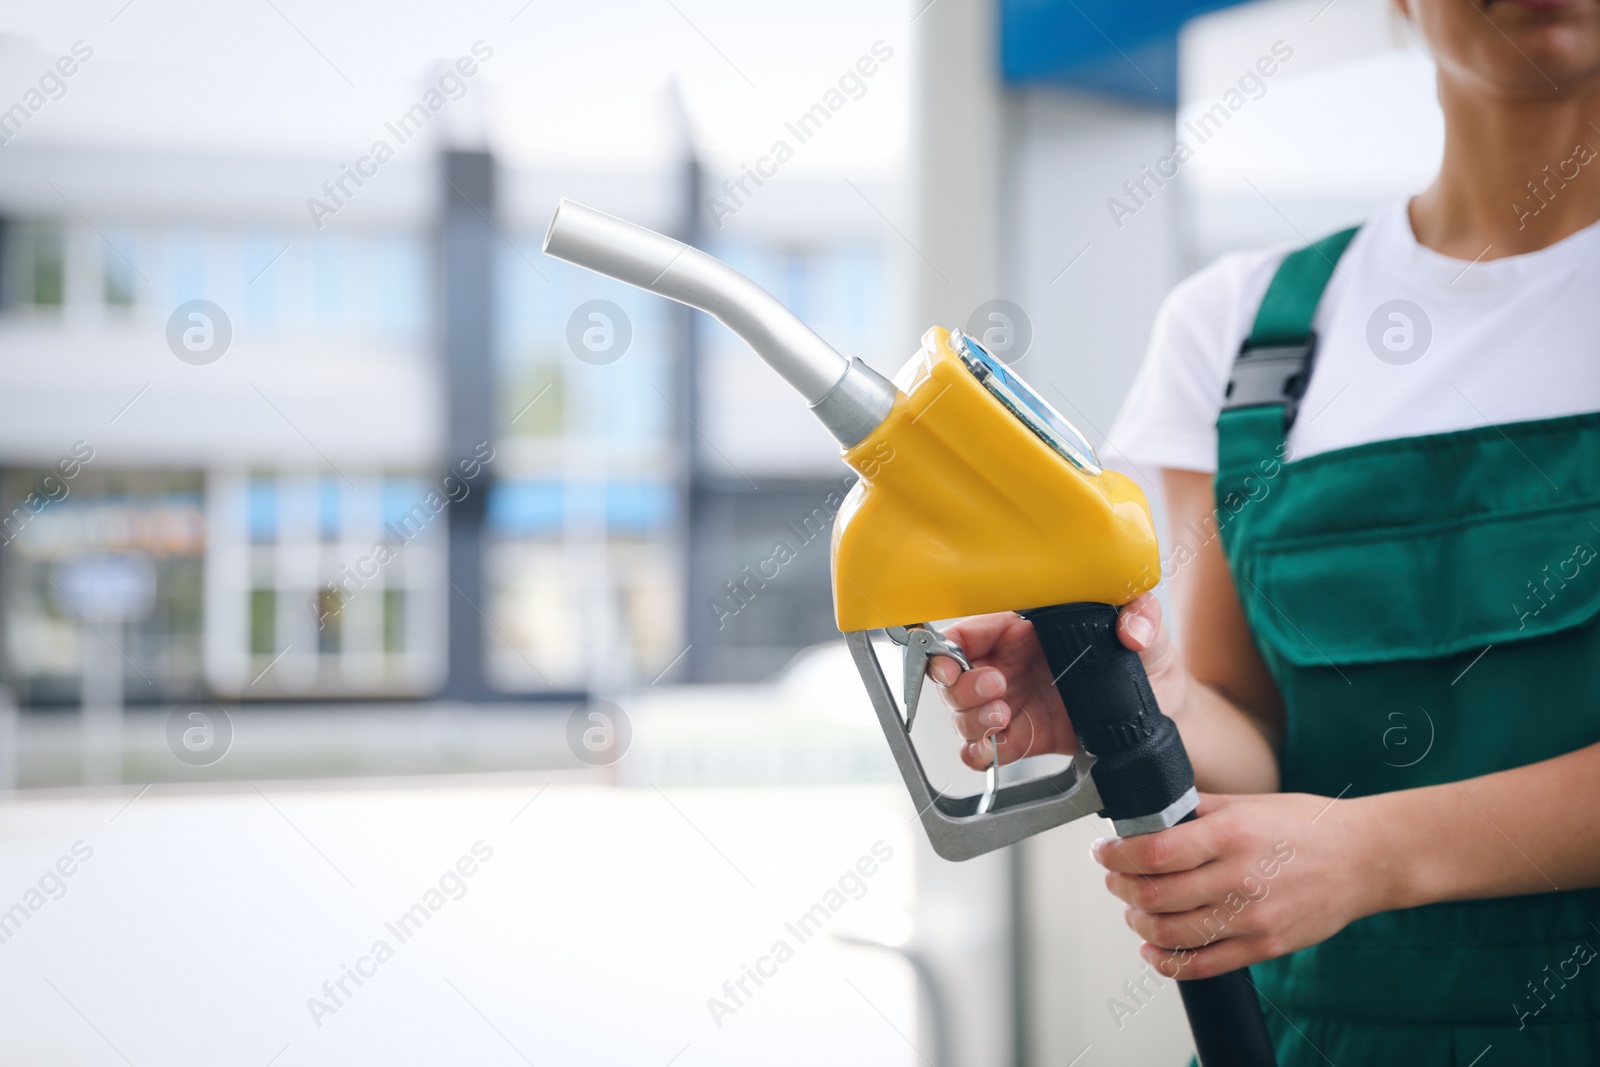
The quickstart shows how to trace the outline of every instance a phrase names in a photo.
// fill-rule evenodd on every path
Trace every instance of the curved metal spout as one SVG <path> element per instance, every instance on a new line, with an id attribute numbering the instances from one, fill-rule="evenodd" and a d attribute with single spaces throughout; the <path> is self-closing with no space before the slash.
<path id="1" fill-rule="evenodd" d="M 721 261 L 679 241 L 563 198 L 553 216 L 543 246 L 545 253 L 710 313 L 739 336 L 803 396 L 825 426 L 847 448 L 859 442 L 887 416 L 896 396 L 895 386 L 858 359 L 848 359 L 831 347 L 765 290 Z"/>

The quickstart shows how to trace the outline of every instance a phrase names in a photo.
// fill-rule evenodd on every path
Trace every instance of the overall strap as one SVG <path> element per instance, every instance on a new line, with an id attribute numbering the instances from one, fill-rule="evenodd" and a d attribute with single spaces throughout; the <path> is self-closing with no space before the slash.
<path id="1" fill-rule="evenodd" d="M 1324 238 L 1288 255 L 1275 273 L 1259 307 L 1253 326 L 1234 363 L 1219 418 L 1219 473 L 1233 466 L 1276 458 L 1311 378 L 1318 339 L 1312 325 L 1320 300 L 1340 258 L 1359 228 L 1353 227 Z"/>

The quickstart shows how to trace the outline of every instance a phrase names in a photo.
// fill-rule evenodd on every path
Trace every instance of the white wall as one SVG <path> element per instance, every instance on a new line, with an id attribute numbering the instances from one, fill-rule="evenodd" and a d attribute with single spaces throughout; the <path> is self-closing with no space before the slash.
<path id="1" fill-rule="evenodd" d="M 1120 187 L 1171 150 L 1171 112 L 1103 101 L 1086 95 L 1034 89 L 1012 99 L 1004 208 L 1003 290 L 1006 296 L 1021 305 L 1033 322 L 1034 344 L 1015 368 L 1097 445 L 1101 444 L 1146 347 L 1151 320 L 1166 291 L 1179 279 L 1179 264 L 1174 235 L 1183 189 L 1171 183 L 1159 189 L 1130 217 L 1114 218 L 1107 205 L 1113 197 L 1129 200 Z"/>
<path id="2" fill-rule="evenodd" d="M 1417 45 L 1417 37 L 1387 0 L 1268 0 L 1207 15 L 1188 24 L 1180 38 L 1180 121 L 1214 104 L 1275 44 L 1291 53 L 1257 97 L 1239 109 L 1216 136 L 1200 147 L 1181 175 L 1189 198 L 1183 228 L 1186 268 L 1195 270 L 1226 250 L 1312 240 L 1359 220 L 1385 201 L 1423 188 L 1436 170 L 1442 149 L 1443 122 L 1436 99 L 1432 61 Z"/>

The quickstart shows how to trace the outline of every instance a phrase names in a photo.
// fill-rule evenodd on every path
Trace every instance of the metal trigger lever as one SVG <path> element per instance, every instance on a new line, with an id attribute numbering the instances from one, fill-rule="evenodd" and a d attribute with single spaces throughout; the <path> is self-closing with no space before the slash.
<path id="1" fill-rule="evenodd" d="M 929 660 L 936 655 L 946 655 L 956 660 L 963 671 L 970 669 L 970 664 L 961 648 L 944 635 L 926 624 L 889 627 L 886 632 L 893 642 L 905 647 L 903 662 L 904 667 L 903 700 L 905 724 L 908 734 L 913 726 Z"/>
<path id="2" fill-rule="evenodd" d="M 929 660 L 936 655 L 946 655 L 957 661 L 963 671 L 970 670 L 971 665 L 961 648 L 942 633 L 926 624 L 915 624 L 910 626 L 890 627 L 886 632 L 892 641 L 905 647 L 904 660 L 904 691 L 905 727 L 908 734 L 914 722 Z M 999 786 L 999 759 L 998 742 L 992 741 L 992 763 L 986 770 L 986 784 L 975 813 L 981 815 L 991 811 Z"/>
<path id="3" fill-rule="evenodd" d="M 991 741 L 992 761 L 985 773 L 985 788 L 976 809 L 977 815 L 987 814 L 993 806 L 1000 784 L 1000 768 L 999 743 L 996 732 L 988 735 Z"/>

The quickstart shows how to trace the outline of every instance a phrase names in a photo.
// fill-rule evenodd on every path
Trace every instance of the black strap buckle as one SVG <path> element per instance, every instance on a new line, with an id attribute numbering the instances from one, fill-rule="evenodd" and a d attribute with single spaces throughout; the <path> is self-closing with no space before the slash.
<path id="1" fill-rule="evenodd" d="M 1317 335 L 1313 330 L 1303 343 L 1292 345 L 1251 347 L 1247 339 L 1233 365 L 1222 407 L 1223 411 L 1260 406 L 1283 405 L 1286 431 L 1293 424 L 1302 398 L 1309 384 L 1317 346 Z"/>

